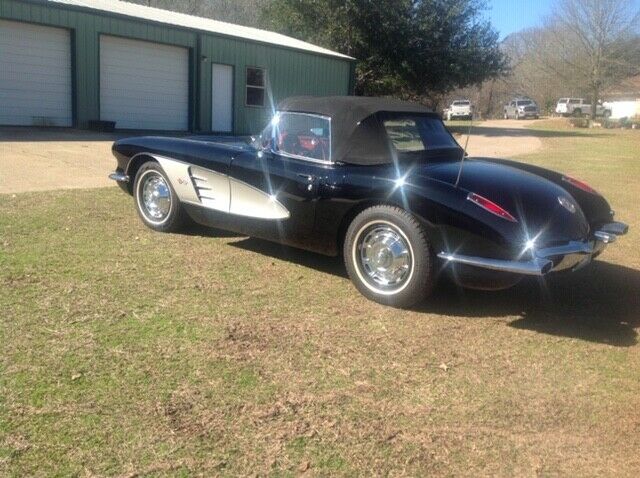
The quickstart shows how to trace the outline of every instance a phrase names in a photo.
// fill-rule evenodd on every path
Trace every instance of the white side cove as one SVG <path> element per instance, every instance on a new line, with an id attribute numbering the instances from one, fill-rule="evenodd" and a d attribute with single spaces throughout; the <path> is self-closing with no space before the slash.
<path id="1" fill-rule="evenodd" d="M 150 155 L 157 160 L 164 170 L 180 201 L 186 203 L 198 205 L 209 209 L 237 215 L 255 218 L 276 220 L 290 218 L 290 213 L 275 197 L 252 186 L 223 174 L 159 155 Z"/>
<path id="2" fill-rule="evenodd" d="M 270 195 L 252 186 L 240 181 L 230 178 L 231 198 L 230 213 L 250 217 L 264 219 L 286 219 L 290 216 L 289 212 L 277 199 L 274 195 Z"/>

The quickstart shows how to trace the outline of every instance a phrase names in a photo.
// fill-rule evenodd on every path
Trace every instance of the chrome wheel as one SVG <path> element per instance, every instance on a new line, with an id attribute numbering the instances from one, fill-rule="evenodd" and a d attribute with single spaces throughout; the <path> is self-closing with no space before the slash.
<path id="1" fill-rule="evenodd" d="M 389 223 L 375 223 L 366 226 L 362 229 L 356 242 L 359 253 L 359 265 L 365 279 L 377 288 L 389 291 L 392 289 L 396 291 L 402 289 L 411 274 L 413 263 L 411 249 L 407 239 L 397 228 Z"/>
<path id="2" fill-rule="evenodd" d="M 141 212 L 148 221 L 154 224 L 160 224 L 167 220 L 171 210 L 172 199 L 171 195 L 171 191 L 165 179 L 159 172 L 152 170 L 147 170 L 139 180 L 137 190 L 138 202 Z"/>

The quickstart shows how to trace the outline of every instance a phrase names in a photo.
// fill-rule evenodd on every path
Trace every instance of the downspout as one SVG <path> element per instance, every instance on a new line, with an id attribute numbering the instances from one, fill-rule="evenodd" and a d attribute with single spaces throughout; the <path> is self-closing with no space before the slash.
<path id="1" fill-rule="evenodd" d="M 196 43 L 194 55 L 194 59 L 195 63 L 194 68 L 194 73 L 195 77 L 192 83 L 194 89 L 193 98 L 193 122 L 192 129 L 195 131 L 202 131 L 201 118 L 201 107 L 202 91 L 201 93 L 202 79 L 201 77 L 202 73 L 202 44 L 201 33 L 196 33 Z"/>

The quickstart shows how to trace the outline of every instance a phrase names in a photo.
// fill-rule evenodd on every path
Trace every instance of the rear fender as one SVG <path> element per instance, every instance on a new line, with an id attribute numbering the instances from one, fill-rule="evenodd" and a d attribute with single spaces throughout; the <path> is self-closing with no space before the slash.
<path id="1" fill-rule="evenodd" d="M 610 222 L 613 218 L 613 213 L 609 204 L 603 196 L 589 193 L 578 188 L 563 180 L 564 175 L 560 173 L 540 167 L 532 165 L 509 160 L 492 158 L 477 158 L 484 161 L 507 165 L 539 176 L 552 182 L 566 190 L 576 201 L 582 210 L 592 230 L 602 224 Z"/>

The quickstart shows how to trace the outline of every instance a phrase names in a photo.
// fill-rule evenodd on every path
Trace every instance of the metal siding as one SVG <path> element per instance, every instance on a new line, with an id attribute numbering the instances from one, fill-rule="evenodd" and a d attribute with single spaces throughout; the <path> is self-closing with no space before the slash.
<path id="1" fill-rule="evenodd" d="M 81 127 L 86 127 L 88 120 L 99 119 L 99 34 L 107 34 L 186 47 L 196 52 L 197 35 L 202 35 L 202 49 L 200 54 L 208 57 L 207 62 L 201 62 L 201 58 L 193 58 L 194 62 L 200 62 L 200 68 L 192 67 L 190 76 L 192 101 L 199 97 L 198 111 L 201 124 L 194 126 L 204 131 L 211 131 L 211 62 L 234 65 L 234 134 L 250 134 L 260 130 L 270 115 L 270 107 L 258 108 L 245 106 L 245 74 L 247 66 L 263 67 L 267 69 L 275 103 L 290 95 L 340 95 L 349 94 L 352 87 L 352 60 L 332 58 L 276 46 L 270 46 L 249 41 L 137 21 L 97 12 L 93 13 L 17 0 L 1 0 L 0 5 L 0 17 L 13 20 L 64 27 L 75 30 L 76 45 L 75 60 L 76 69 L 75 74 L 76 124 Z M 199 95 L 194 94 L 196 86 L 199 90 Z M 199 79 L 195 74 L 199 70 Z"/>
<path id="2" fill-rule="evenodd" d="M 274 104 L 288 96 L 299 95 L 345 95 L 350 93 L 350 61 L 330 58 L 242 41 L 208 35 L 202 35 L 202 55 L 207 56 L 207 63 L 223 63 L 235 65 L 235 109 L 234 122 L 236 134 L 252 134 L 260 131 L 271 115 L 271 107 L 266 99 L 264 108 L 249 107 L 245 105 L 246 77 L 246 68 L 250 66 L 266 68 Z M 211 69 L 206 67 L 201 70 L 200 110 L 201 126 L 204 130 L 211 130 L 211 81 Z"/>

